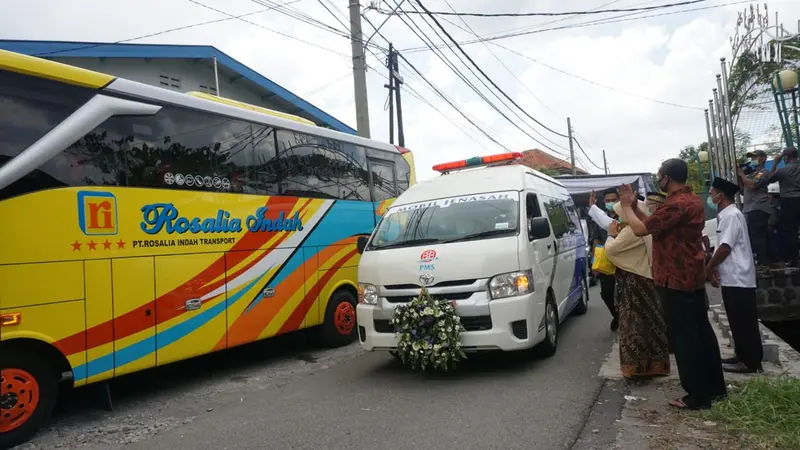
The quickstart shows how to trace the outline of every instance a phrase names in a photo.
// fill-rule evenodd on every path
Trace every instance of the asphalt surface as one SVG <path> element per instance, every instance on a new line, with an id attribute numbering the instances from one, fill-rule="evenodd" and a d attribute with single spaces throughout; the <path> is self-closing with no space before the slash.
<path id="1" fill-rule="evenodd" d="M 296 342 L 293 337 L 272 339 L 262 346 L 250 346 L 125 378 L 112 385 L 115 408 L 113 412 L 103 411 L 85 390 L 77 390 L 63 398 L 55 423 L 24 448 L 141 449 L 163 448 L 201 450 L 206 449 L 355 449 L 366 448 L 397 449 L 572 449 L 578 439 L 604 383 L 597 375 L 610 349 L 615 335 L 608 328 L 610 317 L 599 297 L 599 288 L 592 288 L 588 314 L 569 318 L 562 325 L 557 355 L 541 360 L 524 354 L 501 354 L 471 357 L 461 368 L 449 374 L 427 375 L 408 371 L 386 353 L 364 353 L 357 344 L 334 350 L 317 350 Z"/>

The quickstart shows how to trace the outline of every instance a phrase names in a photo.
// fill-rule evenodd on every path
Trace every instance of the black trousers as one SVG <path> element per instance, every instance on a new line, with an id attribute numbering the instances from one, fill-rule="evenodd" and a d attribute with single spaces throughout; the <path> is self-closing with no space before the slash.
<path id="1" fill-rule="evenodd" d="M 615 275 L 609 275 L 599 274 L 598 276 L 601 288 L 601 297 L 613 318 L 617 318 L 617 310 L 615 304 Z"/>
<path id="2" fill-rule="evenodd" d="M 763 349 L 757 315 L 756 288 L 726 287 L 722 285 L 721 292 L 725 308 L 730 325 L 730 330 L 733 336 L 736 357 L 749 368 L 756 370 L 762 370 Z"/>
<path id="3" fill-rule="evenodd" d="M 767 211 L 756 210 L 745 213 L 749 237 L 753 251 L 756 255 L 756 261 L 760 264 L 771 264 L 770 256 L 771 256 L 768 246 L 768 224 L 770 215 Z"/>
<path id="4" fill-rule="evenodd" d="M 780 198 L 780 206 L 781 208 L 779 225 L 783 240 L 783 260 L 788 263 L 797 261 L 798 257 L 798 226 L 800 226 L 800 198 Z"/>
<path id="5" fill-rule="evenodd" d="M 657 293 L 662 303 L 670 343 L 673 350 L 682 387 L 688 394 L 687 402 L 700 406 L 710 406 L 712 399 L 727 395 L 727 393 L 721 362 L 719 344 L 708 317 L 704 290 L 687 292 L 668 288 L 656 287 Z"/>

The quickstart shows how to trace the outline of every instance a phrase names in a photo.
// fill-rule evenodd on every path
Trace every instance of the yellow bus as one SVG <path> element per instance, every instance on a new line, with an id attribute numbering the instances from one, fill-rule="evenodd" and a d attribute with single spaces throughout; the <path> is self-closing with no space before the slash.
<path id="1" fill-rule="evenodd" d="M 357 236 L 368 235 L 393 199 L 415 182 L 412 154 L 405 149 L 308 124 L 305 119 L 229 100 L 180 93 L 58 63 L 0 50 L 0 379 L 0 448 L 24 442 L 50 417 L 60 381 L 76 387 L 306 328 L 326 346 L 345 345 L 354 339 L 358 255 Z"/>

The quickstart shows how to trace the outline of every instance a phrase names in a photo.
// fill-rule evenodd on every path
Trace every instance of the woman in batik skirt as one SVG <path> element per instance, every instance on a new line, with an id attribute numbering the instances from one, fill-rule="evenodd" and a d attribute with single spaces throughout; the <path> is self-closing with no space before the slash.
<path id="1" fill-rule="evenodd" d="M 652 252 L 652 236 L 636 237 L 630 228 L 619 222 L 613 222 L 609 228 L 608 237 L 605 247 L 608 258 L 616 267 L 617 293 L 616 302 L 620 325 L 618 334 L 621 370 L 624 377 L 629 380 L 644 379 L 656 376 L 664 376 L 670 373 L 670 363 L 667 333 L 662 307 L 656 296 L 651 270 Z M 649 214 L 660 205 L 656 198 L 648 197 L 647 203 L 640 202 L 639 208 Z M 621 217 L 621 206 L 618 202 L 613 208 Z"/>

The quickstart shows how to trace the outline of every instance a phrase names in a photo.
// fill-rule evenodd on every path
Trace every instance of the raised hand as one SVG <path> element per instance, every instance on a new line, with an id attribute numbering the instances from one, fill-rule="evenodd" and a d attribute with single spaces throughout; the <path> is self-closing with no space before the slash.
<path id="1" fill-rule="evenodd" d="M 597 203 L 597 198 L 596 193 L 593 189 L 590 193 L 589 198 L 589 206 L 596 205 Z"/>
<path id="2" fill-rule="evenodd" d="M 623 184 L 619 189 L 619 193 L 620 201 L 624 206 L 635 207 L 637 200 L 636 194 L 633 190 L 631 184 Z"/>

